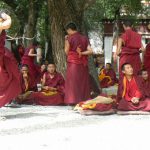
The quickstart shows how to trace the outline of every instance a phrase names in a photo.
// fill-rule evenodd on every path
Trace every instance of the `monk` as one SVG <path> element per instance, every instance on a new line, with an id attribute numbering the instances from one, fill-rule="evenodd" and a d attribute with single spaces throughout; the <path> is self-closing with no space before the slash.
<path id="1" fill-rule="evenodd" d="M 120 57 L 119 62 L 119 71 L 120 77 L 124 77 L 123 76 L 121 69 L 121 66 L 125 63 L 130 63 L 132 66 L 134 70 L 134 75 L 137 75 L 139 72 L 141 68 L 140 52 L 145 50 L 142 44 L 141 40 L 141 36 L 137 33 L 132 30 L 132 23 L 128 20 L 123 23 L 123 27 L 125 31 L 118 40 L 117 55 Z"/>
<path id="2" fill-rule="evenodd" d="M 150 111 L 150 98 L 145 97 L 145 93 L 143 91 L 145 90 L 141 83 L 141 79 L 135 76 L 133 72 L 133 68 L 130 63 L 126 63 L 122 65 L 122 72 L 124 75 L 123 80 L 122 78 L 122 83 L 120 82 L 118 90 L 118 96 L 117 94 L 118 104 L 118 110 L 122 111 L 117 113 L 120 114 L 130 114 L 130 113 L 130 110 L 132 115 L 132 111 L 134 111 L 133 114 L 144 114 L 149 111 Z M 128 111 L 129 111 L 129 112 L 125 112 Z"/>
<path id="3" fill-rule="evenodd" d="M 20 43 L 17 47 L 17 52 L 19 55 L 20 60 L 19 58 L 20 61 L 19 64 L 21 64 L 21 60 L 24 54 L 24 47 L 22 43 Z"/>
<path id="4" fill-rule="evenodd" d="M 64 79 L 60 73 L 56 72 L 56 68 L 55 64 L 51 63 L 50 63 L 47 68 L 47 72 L 44 75 L 42 81 L 42 91 L 37 92 L 33 93 L 32 92 L 33 99 L 34 97 L 35 104 L 40 105 L 46 106 L 51 105 L 60 105 L 64 103 L 64 86 L 65 82 Z"/>
<path id="5" fill-rule="evenodd" d="M 30 75 L 29 73 L 29 69 L 27 65 L 23 65 L 21 69 L 21 78 L 20 80 L 22 89 L 22 93 L 18 96 L 16 100 L 18 104 L 34 104 L 34 102 L 32 96 L 32 92 L 35 91 L 36 91 L 36 86 L 33 81 L 33 80 Z"/>
<path id="6" fill-rule="evenodd" d="M 43 57 L 40 55 L 36 54 L 36 48 L 38 47 L 39 43 L 36 41 L 34 41 L 31 46 L 28 47 L 25 51 L 24 55 L 23 55 L 21 64 L 24 65 L 28 65 L 29 69 L 30 77 L 31 75 L 34 80 L 35 84 L 37 83 L 39 78 L 38 77 L 37 75 L 40 73 L 40 65 L 39 67 L 36 63 L 35 65 L 35 58 L 38 57 Z"/>
<path id="7" fill-rule="evenodd" d="M 9 103 L 21 93 L 21 90 L 19 77 L 20 75 L 17 62 L 13 55 L 5 46 L 6 33 L 5 30 L 10 28 L 11 26 L 11 17 L 4 12 L 0 12 L 0 107 L 3 107 L 4 105 Z"/>
<path id="8" fill-rule="evenodd" d="M 90 46 L 89 41 L 87 37 L 79 33 L 75 24 L 74 23 L 70 23 L 66 26 L 66 30 L 68 34 L 65 38 L 65 52 L 67 56 L 67 70 L 66 74 L 65 93 L 65 104 L 69 105 L 73 105 L 90 98 L 90 85 L 89 80 L 88 61 L 88 55 L 92 54 L 92 50 Z"/>
<path id="9" fill-rule="evenodd" d="M 48 70 L 46 68 L 48 67 L 43 63 L 41 66 L 37 79 L 37 83 L 41 83 L 41 81 L 43 78 L 44 73 Z"/>
<path id="10" fill-rule="evenodd" d="M 141 80 L 142 92 L 144 97 L 146 98 L 150 98 L 150 80 L 148 72 L 146 69 L 142 69 L 140 72 Z"/>
<path id="11" fill-rule="evenodd" d="M 109 63 L 107 63 L 105 68 L 101 70 L 99 77 L 100 83 L 101 88 L 107 88 L 114 85 L 118 83 L 118 79 L 117 79 L 115 71 L 112 69 L 112 65 Z"/>
<path id="12" fill-rule="evenodd" d="M 149 42 L 146 47 L 146 50 L 144 56 L 144 66 L 146 70 L 147 70 L 149 75 L 150 75 L 150 42 Z"/>

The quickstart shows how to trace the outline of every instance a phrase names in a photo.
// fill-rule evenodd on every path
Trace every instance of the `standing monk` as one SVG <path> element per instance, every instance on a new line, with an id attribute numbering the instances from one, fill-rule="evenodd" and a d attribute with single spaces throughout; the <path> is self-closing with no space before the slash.
<path id="1" fill-rule="evenodd" d="M 133 31 L 131 27 L 132 25 L 130 21 L 126 21 L 123 23 L 123 27 L 125 31 L 125 32 L 118 40 L 117 54 L 120 58 L 119 63 L 119 73 L 121 78 L 123 75 L 121 70 L 121 66 L 125 63 L 130 63 L 132 66 L 134 70 L 134 75 L 137 75 L 141 68 L 140 51 L 144 51 L 144 49 L 141 40 L 141 36 L 137 33 Z"/>
<path id="2" fill-rule="evenodd" d="M 149 42 L 146 47 L 146 50 L 144 56 L 144 66 L 146 70 L 147 70 L 149 75 L 150 75 L 150 42 Z"/>
<path id="3" fill-rule="evenodd" d="M 79 33 L 75 24 L 74 23 L 70 23 L 66 26 L 66 30 L 68 34 L 68 35 L 65 39 L 65 52 L 67 56 L 67 70 L 66 74 L 65 93 L 65 103 L 69 105 L 71 105 L 79 103 L 81 101 L 82 101 L 86 100 L 90 98 L 90 85 L 89 80 L 88 61 L 88 55 L 92 54 L 92 50 L 90 46 L 89 41 L 87 37 Z"/>
<path id="4" fill-rule="evenodd" d="M 38 81 L 38 76 L 37 76 L 40 72 L 40 68 L 39 66 L 35 64 L 35 57 L 43 57 L 40 55 L 36 54 L 36 48 L 38 47 L 39 43 L 36 41 L 34 41 L 33 44 L 26 49 L 23 58 L 22 56 L 22 60 L 21 64 L 24 65 L 28 65 L 29 69 L 29 73 L 32 78 L 33 78 L 35 83 L 34 83 L 35 85 Z"/>
<path id="5" fill-rule="evenodd" d="M 130 63 L 126 63 L 122 65 L 122 71 L 124 75 L 122 80 L 122 84 L 119 85 L 117 98 L 119 103 L 118 108 L 118 110 L 125 111 L 150 111 L 150 98 L 145 95 L 144 91 L 146 90 L 143 86 L 142 81 L 141 83 L 141 78 L 139 78 L 133 74 L 133 68 Z"/>
<path id="6" fill-rule="evenodd" d="M 11 25 L 11 17 L 5 13 L 4 12 L 0 12 L 0 107 L 4 106 L 5 104 L 9 103 L 16 97 L 21 93 L 20 80 L 19 78 L 20 74 L 18 68 L 17 62 L 13 55 L 8 49 L 4 47 L 5 43 L 6 35 L 5 29 L 9 29 Z"/>

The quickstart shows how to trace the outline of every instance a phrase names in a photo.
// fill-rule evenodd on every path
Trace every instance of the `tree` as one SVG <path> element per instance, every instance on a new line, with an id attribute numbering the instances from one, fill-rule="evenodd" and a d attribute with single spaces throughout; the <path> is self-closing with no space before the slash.
<path id="1" fill-rule="evenodd" d="M 25 37 L 31 38 L 35 36 L 36 30 L 37 19 L 40 11 L 39 12 L 41 5 L 42 5 L 44 1 L 32 0 L 22 0 L 24 1 L 20 0 L 16 1 L 17 0 L 3 0 L 3 2 L 9 6 L 13 11 L 14 13 L 17 17 L 20 25 L 17 35 L 22 36 L 24 34 Z M 27 45 L 30 43 L 29 41 Z"/>
<path id="2" fill-rule="evenodd" d="M 65 28 L 66 24 L 70 22 L 75 22 L 79 28 L 80 31 L 82 31 L 83 27 L 83 23 L 84 19 L 83 18 L 85 9 L 91 4 L 95 2 L 95 0 L 75 0 L 77 1 L 71 0 L 61 0 L 63 1 L 48 0 L 48 5 L 50 20 L 52 35 L 51 33 L 52 46 L 53 50 L 54 60 L 57 66 L 58 70 L 64 73 L 66 68 L 66 63 L 65 65 L 66 59 L 66 57 L 64 51 L 64 46 Z M 64 62 L 65 63 L 60 63 L 60 62 Z"/>
<path id="3" fill-rule="evenodd" d="M 66 24 L 70 22 L 75 22 L 78 26 L 80 30 L 82 28 L 83 20 L 84 6 L 85 8 L 86 4 L 84 0 L 79 1 L 69 0 L 56 1 L 54 0 L 48 0 L 48 5 L 50 21 L 52 34 L 51 33 L 51 37 L 53 52 L 54 60 L 57 66 L 58 70 L 64 73 L 66 68 L 66 57 L 64 51 L 64 46 L 65 28 Z M 59 63 L 62 62 L 64 63 Z"/>
<path id="4" fill-rule="evenodd" d="M 64 38 L 66 33 L 65 32 L 65 26 L 70 22 L 75 22 L 77 25 L 80 31 L 85 32 L 86 32 L 84 24 L 84 13 L 87 8 L 94 3 L 95 3 L 95 0 L 75 0 L 77 1 L 71 0 L 61 0 L 63 1 L 48 0 L 48 7 L 50 16 L 51 32 L 52 30 L 51 37 L 52 45 L 54 60 L 57 66 L 58 70 L 64 74 L 65 74 L 66 68 L 66 57 L 64 51 Z M 98 77 L 95 66 L 94 65 L 93 60 L 91 57 L 89 60 L 91 76 L 95 79 L 96 83 L 99 88 Z"/>

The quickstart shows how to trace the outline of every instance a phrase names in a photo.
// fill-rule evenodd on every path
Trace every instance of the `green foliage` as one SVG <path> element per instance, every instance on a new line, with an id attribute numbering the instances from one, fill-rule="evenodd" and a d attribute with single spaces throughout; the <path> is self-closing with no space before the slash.
<path id="1" fill-rule="evenodd" d="M 134 18 L 137 17 L 137 14 L 142 13 L 143 13 L 143 8 L 141 4 L 141 0 L 97 0 L 95 4 L 90 7 L 89 8 L 85 13 L 85 20 L 90 28 L 91 28 L 95 27 L 95 23 L 98 24 L 100 23 L 102 19 L 115 19 L 123 17 L 121 15 L 121 13 L 123 13 L 125 9 L 125 12 L 126 16 L 133 16 Z"/>
<path id="2" fill-rule="evenodd" d="M 48 13 L 47 4 L 48 3 L 44 2 L 39 11 L 40 11 L 39 13 L 39 17 L 37 23 L 37 28 L 38 34 L 37 32 L 37 37 L 41 44 L 44 46 L 45 42 L 49 36 L 49 32 L 50 32 L 48 19 L 49 19 Z"/>
<path id="3" fill-rule="evenodd" d="M 101 24 L 102 19 L 106 18 L 111 19 L 121 18 L 121 12 L 123 13 L 124 9 L 125 11 L 127 16 L 131 16 L 135 18 L 136 18 L 139 13 L 143 14 L 146 16 L 150 15 L 150 7 L 142 7 L 141 4 L 141 0 L 96 0 L 95 4 L 91 5 L 85 12 L 84 17 L 85 23 L 88 29 L 93 29 L 98 28 Z M 0 1 L 0 8 L 4 8 L 10 10 L 12 18 L 13 24 L 12 22 L 12 27 L 9 31 L 9 35 L 15 36 L 19 31 L 22 35 L 21 28 L 23 32 L 23 29 L 28 20 L 28 10 L 30 9 L 28 4 L 30 0 L 4 0 Z M 37 24 L 37 28 L 38 38 L 43 43 L 49 36 L 48 32 L 51 32 L 49 26 L 48 19 L 48 15 L 47 0 L 34 0 L 34 2 L 37 6 L 36 8 L 39 13 Z M 72 4 L 70 0 L 67 2 L 71 5 L 75 5 L 75 2 L 81 5 L 82 5 L 83 1 L 79 0 L 76 1 Z"/>

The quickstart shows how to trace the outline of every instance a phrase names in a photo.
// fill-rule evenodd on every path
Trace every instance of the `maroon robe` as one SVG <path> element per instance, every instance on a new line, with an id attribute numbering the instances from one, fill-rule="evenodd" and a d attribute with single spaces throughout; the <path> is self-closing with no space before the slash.
<path id="1" fill-rule="evenodd" d="M 20 74 L 18 69 L 18 65 L 16 60 L 13 55 L 9 50 L 4 47 L 5 44 L 6 34 L 5 32 L 4 29 L 0 35 L 0 107 L 4 106 L 5 104 L 9 103 L 21 93 L 20 80 L 19 81 Z"/>
<path id="2" fill-rule="evenodd" d="M 150 111 L 150 97 L 146 97 L 145 92 L 144 94 L 144 90 L 146 90 L 142 85 L 141 78 L 135 77 L 133 77 L 131 81 L 128 81 L 124 76 L 124 79 L 123 79 L 121 84 L 119 85 L 117 99 L 118 97 L 118 102 L 119 102 L 118 106 L 118 110 L 127 111 Z M 140 100 L 138 104 L 133 104 L 131 101 L 131 99 L 134 97 L 140 98 Z"/>
<path id="3" fill-rule="evenodd" d="M 123 76 L 121 69 L 122 65 L 125 63 L 130 63 L 132 66 L 134 71 L 134 75 L 137 75 L 139 72 L 141 68 L 141 64 L 140 53 L 139 49 L 140 49 L 142 45 L 141 44 L 141 36 L 137 33 L 133 31 L 131 30 L 133 29 L 129 29 L 125 31 L 125 32 L 121 37 L 123 40 L 125 44 L 123 45 L 120 56 L 119 65 L 119 71 L 120 77 L 124 77 Z"/>
<path id="4" fill-rule="evenodd" d="M 17 50 L 19 54 L 20 58 L 22 58 L 24 54 L 24 47 L 21 45 L 19 45 L 17 49 Z"/>
<path id="5" fill-rule="evenodd" d="M 45 95 L 41 92 L 36 92 L 32 93 L 32 97 L 34 98 L 35 104 L 40 105 L 46 106 L 51 105 L 59 105 L 64 103 L 64 86 L 65 82 L 64 79 L 61 74 L 57 73 L 55 74 L 54 78 L 50 78 L 50 76 L 48 72 L 46 72 L 45 75 L 46 77 L 45 86 L 54 87 L 52 88 L 57 88 L 57 93 L 53 95 L 47 96 Z"/>
<path id="6" fill-rule="evenodd" d="M 39 77 L 38 79 L 39 76 L 38 75 L 40 72 L 40 67 L 34 63 L 34 58 L 36 58 L 32 56 L 28 56 L 30 49 L 35 49 L 35 47 L 33 46 L 29 46 L 31 47 L 27 48 L 25 52 L 23 58 L 22 56 L 22 60 L 21 64 L 24 65 L 28 65 L 29 69 L 29 71 L 31 78 L 33 78 L 35 83 L 33 84 L 37 84 Z"/>
<path id="7" fill-rule="evenodd" d="M 37 87 L 35 86 L 34 81 L 29 74 L 28 85 L 28 87 L 26 87 L 26 86 L 22 75 L 20 79 L 20 80 L 22 91 L 21 95 L 22 94 L 24 94 L 28 92 L 29 91 L 34 91 L 32 92 L 37 91 Z M 31 94 L 27 97 L 25 97 L 27 98 L 23 100 L 23 101 L 18 98 L 16 100 L 17 103 L 20 104 L 26 104 L 30 105 L 36 103 L 34 101 L 34 97 L 33 99 L 32 94 Z"/>
<path id="8" fill-rule="evenodd" d="M 46 70 L 42 71 L 40 70 L 37 76 L 37 83 L 41 83 L 41 81 L 43 77 L 46 72 Z"/>
<path id="9" fill-rule="evenodd" d="M 144 80 L 141 76 L 141 79 L 140 84 L 142 88 L 141 89 L 141 90 L 143 94 L 143 98 L 150 98 L 150 79 Z"/>
<path id="10" fill-rule="evenodd" d="M 78 46 L 82 51 L 86 51 L 89 43 L 88 38 L 84 36 L 77 32 L 78 33 L 72 34 L 74 35 L 69 36 L 68 40 L 70 45 L 70 49 L 67 58 L 67 70 L 66 74 L 65 93 L 65 104 L 76 104 L 82 101 L 86 100 L 90 98 L 90 89 L 88 65 L 88 56 L 81 56 L 81 58 L 79 58 L 79 56 L 76 50 L 77 50 Z"/>
<path id="11" fill-rule="evenodd" d="M 146 51 L 144 55 L 144 65 L 145 69 L 149 72 L 148 73 L 150 77 L 150 43 L 148 43 L 146 47 Z"/>
<path id="12" fill-rule="evenodd" d="M 118 84 L 118 79 L 116 78 L 116 74 L 114 70 L 113 69 L 109 69 L 108 72 L 105 68 L 103 71 L 105 72 L 102 72 L 106 75 L 104 76 L 109 76 L 111 78 L 111 82 L 110 83 L 108 78 L 104 78 L 101 82 L 100 80 L 100 84 L 101 88 L 105 88 L 115 85 L 117 82 Z"/>

